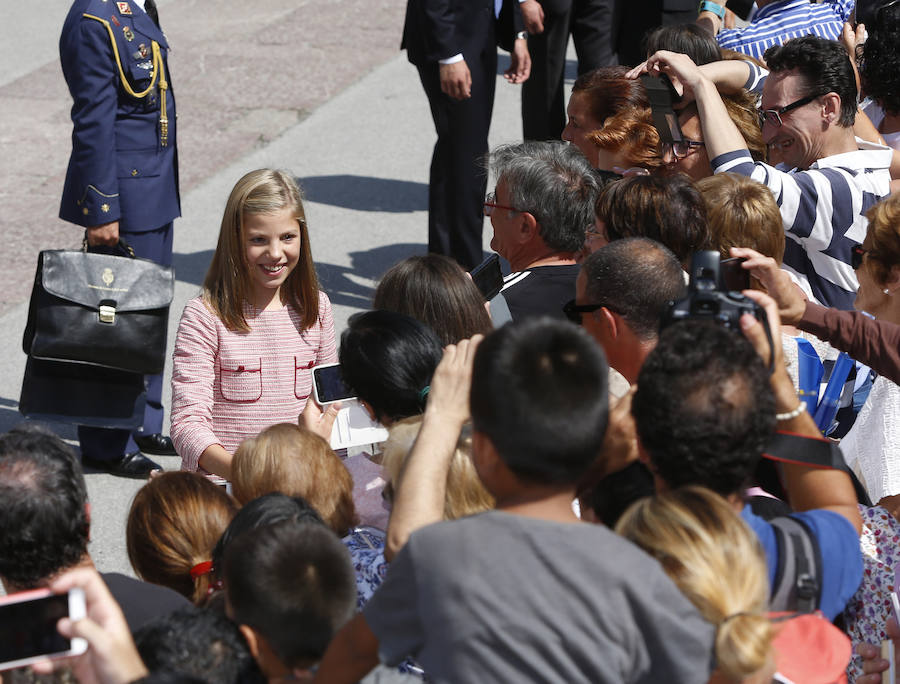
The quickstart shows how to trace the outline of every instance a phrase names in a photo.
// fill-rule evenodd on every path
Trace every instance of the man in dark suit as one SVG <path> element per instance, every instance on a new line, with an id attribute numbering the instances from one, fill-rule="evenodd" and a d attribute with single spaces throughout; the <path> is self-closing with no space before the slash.
<path id="1" fill-rule="evenodd" d="M 526 140 L 543 141 L 560 139 L 567 120 L 564 87 L 568 41 L 572 34 L 577 55 L 577 74 L 581 75 L 599 67 L 615 63 L 611 36 L 613 8 L 613 0 L 524 0 L 521 5 L 532 63 L 531 78 L 523 85 L 522 96 L 523 135 Z"/>
<path id="2" fill-rule="evenodd" d="M 60 40 L 60 55 L 63 73 L 72 97 L 73 145 L 60 207 L 60 218 L 84 227 L 87 242 L 93 249 L 113 248 L 121 238 L 133 248 L 136 255 L 167 266 L 171 264 L 173 219 L 180 216 L 177 162 L 175 103 L 166 62 L 168 44 L 160 28 L 154 0 L 75 0 L 65 21 Z M 83 463 L 119 475 L 142 478 L 160 467 L 140 453 L 175 454 L 170 438 L 162 436 L 162 375 L 146 377 L 147 401 L 143 429 L 132 435 L 127 431 L 79 427 Z"/>
<path id="3" fill-rule="evenodd" d="M 505 76 L 510 83 L 523 83 L 530 74 L 530 63 L 518 0 L 409 0 L 401 48 L 406 48 L 409 59 L 417 68 L 429 102 L 438 138 L 432 158 L 429 189 L 429 251 L 453 257 L 467 270 L 481 262 L 483 220 L 482 209 L 487 181 L 482 161 L 488 150 L 488 133 L 493 109 L 498 41 L 511 52 L 511 65 Z"/>
<path id="4" fill-rule="evenodd" d="M 646 59 L 644 40 L 646 34 L 657 27 L 695 22 L 698 15 L 698 2 L 694 0 L 645 0 L 638 2 L 631 0 L 615 0 L 614 25 L 614 38 L 617 51 L 619 64 L 634 66 Z"/>

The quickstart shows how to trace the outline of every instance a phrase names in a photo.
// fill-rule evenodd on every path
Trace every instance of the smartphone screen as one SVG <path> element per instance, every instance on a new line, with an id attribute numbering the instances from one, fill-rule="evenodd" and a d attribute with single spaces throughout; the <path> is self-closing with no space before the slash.
<path id="1" fill-rule="evenodd" d="M 470 271 L 471 278 L 487 302 L 498 294 L 502 288 L 503 282 L 503 278 L 499 261 L 499 255 L 493 254 L 484 261 Z"/>
<path id="2" fill-rule="evenodd" d="M 316 401 L 321 405 L 355 398 L 353 391 L 347 387 L 342 379 L 340 364 L 329 364 L 313 367 L 312 372 L 313 384 Z"/>
<path id="3" fill-rule="evenodd" d="M 735 291 L 740 292 L 749 288 L 750 282 L 749 272 L 741 266 L 746 259 L 741 257 L 720 260 L 719 269 L 719 284 L 721 288 L 727 291 Z"/>
<path id="4" fill-rule="evenodd" d="M 41 591 L 27 593 L 20 596 L 12 595 L 4 598 L 0 604 L 0 670 L 20 666 L 44 656 L 54 656 L 84 651 L 86 644 L 77 644 L 73 650 L 73 642 L 58 633 L 56 626 L 59 619 L 70 615 L 70 594 L 56 595 Z M 83 616 L 84 599 L 80 590 L 73 590 L 79 597 L 82 615 L 72 615 L 77 618 Z"/>

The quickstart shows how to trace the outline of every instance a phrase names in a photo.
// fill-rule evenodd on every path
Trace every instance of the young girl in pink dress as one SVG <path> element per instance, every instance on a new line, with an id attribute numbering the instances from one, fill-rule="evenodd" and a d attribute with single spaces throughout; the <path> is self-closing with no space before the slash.
<path id="1" fill-rule="evenodd" d="M 283 172 L 265 169 L 249 172 L 237 182 L 227 201 L 215 253 L 203 285 L 202 294 L 187 303 L 177 331 L 172 382 L 172 437 L 185 469 L 230 480 L 232 455 L 241 441 L 276 423 L 296 423 L 310 395 L 312 366 L 337 361 L 333 319 L 329 299 L 318 287 L 300 191 L 293 179 Z"/>

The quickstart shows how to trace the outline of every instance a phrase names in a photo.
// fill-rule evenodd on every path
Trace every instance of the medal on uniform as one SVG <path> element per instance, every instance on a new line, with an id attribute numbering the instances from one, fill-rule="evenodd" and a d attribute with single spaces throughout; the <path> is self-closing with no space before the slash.
<path id="1" fill-rule="evenodd" d="M 133 31 L 130 27 L 126 25 L 127 26 L 123 26 L 123 32 L 124 36 L 127 41 L 133 41 L 134 37 Z"/>
<path id="2" fill-rule="evenodd" d="M 149 52 L 145 44 L 140 43 L 137 51 L 132 55 L 136 59 L 144 58 L 145 60 L 148 56 Z"/>
<path id="3" fill-rule="evenodd" d="M 132 11 L 128 2 L 117 2 L 117 7 L 120 14 L 126 16 L 132 16 Z"/>

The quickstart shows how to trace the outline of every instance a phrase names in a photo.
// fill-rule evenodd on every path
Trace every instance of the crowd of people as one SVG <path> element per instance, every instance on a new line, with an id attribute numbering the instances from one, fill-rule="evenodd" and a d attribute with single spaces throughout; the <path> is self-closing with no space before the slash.
<path id="1" fill-rule="evenodd" d="M 78 454 L 52 433 L 27 423 L 0 436 L 0 578 L 6 591 L 83 589 L 88 615 L 58 622 L 59 634 L 88 641 L 85 654 L 2 673 L 3 683 L 49 678 L 97 682 L 510 682 L 514 681 L 727 683 L 881 681 L 891 665 L 881 644 L 900 640 L 896 603 L 900 551 L 900 197 L 890 191 L 900 177 L 897 49 L 900 3 L 881 2 L 854 28 L 847 2 L 763 1 L 745 29 L 725 28 L 725 4 L 704 0 L 694 23 L 663 26 L 646 36 L 646 62 L 585 70 L 574 83 L 561 140 L 533 140 L 494 148 L 483 161 L 495 185 L 480 206 L 492 229 L 491 249 L 510 265 L 499 292 L 483 293 L 466 271 L 475 264 L 440 254 L 407 257 L 382 275 L 370 310 L 354 315 L 337 340 L 329 298 L 319 287 L 301 190 L 290 174 L 265 168 L 239 178 L 225 205 L 217 247 L 201 290 L 181 314 L 174 350 L 172 436 L 183 470 L 154 474 L 132 500 L 124 542 L 136 578 L 97 571 L 88 550 L 91 511 Z M 341 403 L 319 405 L 312 397 L 311 368 L 334 362 L 364 411 L 390 434 L 384 444 L 349 457 L 329 444 Z M 645 75 L 670 82 L 678 125 L 660 130 Z M 530 30 L 558 23 L 527 0 L 520 9 Z M 432 209 L 445 178 L 432 167 Z M 433 216 L 432 229 L 449 241 L 446 225 Z"/>

